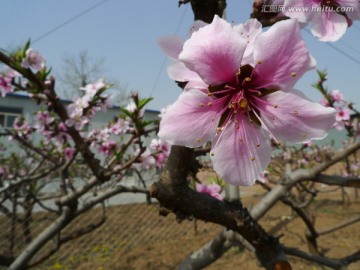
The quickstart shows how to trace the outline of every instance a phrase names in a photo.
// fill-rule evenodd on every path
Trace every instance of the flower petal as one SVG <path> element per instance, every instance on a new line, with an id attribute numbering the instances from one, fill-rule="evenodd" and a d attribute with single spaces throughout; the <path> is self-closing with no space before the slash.
<path id="1" fill-rule="evenodd" d="M 313 8 L 321 7 L 319 1 L 309 0 L 285 0 L 284 4 L 285 6 L 285 10 L 284 15 L 285 15 L 291 18 L 296 19 L 300 22 L 303 23 L 309 22 L 314 14 L 312 11 Z"/>
<path id="2" fill-rule="evenodd" d="M 254 59 L 256 63 L 260 60 L 261 64 L 257 64 L 254 70 L 255 73 L 254 78 L 255 84 L 259 87 L 278 87 L 283 90 L 290 88 L 290 90 L 301 76 L 306 72 L 315 67 L 315 60 L 311 57 L 301 36 L 297 21 L 295 20 L 287 20 L 285 21 L 281 21 L 272 26 L 268 31 L 259 35 L 255 41 L 254 48 Z"/>
<path id="3" fill-rule="evenodd" d="M 345 16 L 339 14 L 335 12 L 317 12 L 314 16 L 312 20 L 312 27 L 311 31 L 314 36 L 318 37 L 320 41 L 330 41 L 334 42 L 341 38 L 345 33 L 348 27 L 348 24 Z"/>
<path id="4" fill-rule="evenodd" d="M 197 147 L 202 145 L 207 141 L 211 140 L 216 134 L 217 123 L 219 119 L 219 108 L 223 108 L 224 104 L 219 102 L 215 104 L 208 102 L 214 102 L 214 99 L 198 89 L 190 89 L 190 90 L 182 92 L 177 101 L 172 105 L 170 107 L 163 116 L 160 125 L 160 130 L 158 136 L 162 139 L 167 141 L 172 144 L 181 145 L 189 147 Z"/>
<path id="5" fill-rule="evenodd" d="M 179 56 L 179 60 L 183 61 L 186 66 L 191 70 L 197 72 L 204 82 L 210 85 L 218 85 L 222 83 L 234 80 L 236 72 L 239 70 L 244 52 L 246 48 L 246 41 L 240 37 L 240 35 L 235 32 L 230 24 L 216 15 L 212 23 L 201 28 L 196 32 L 193 33 L 190 39 L 185 42 L 183 49 Z"/>
<path id="6" fill-rule="evenodd" d="M 276 139 L 283 140 L 287 140 L 298 143 L 308 141 L 313 139 L 318 140 L 323 139 L 328 133 L 328 131 L 334 123 L 336 111 L 335 108 L 325 107 L 318 103 L 310 101 L 299 91 L 293 90 L 290 92 L 285 92 L 279 91 L 268 95 L 262 98 L 268 105 L 263 104 L 258 106 L 261 116 L 262 121 Z"/>
<path id="7" fill-rule="evenodd" d="M 245 24 L 241 24 L 237 25 L 234 26 L 234 30 L 239 33 L 241 37 L 242 37 L 247 41 L 247 45 L 246 49 L 244 53 L 244 57 L 247 57 L 252 54 L 253 50 L 254 43 L 257 36 L 262 33 L 262 26 L 260 22 L 258 20 L 254 19 L 248 19 Z"/>
<path id="8" fill-rule="evenodd" d="M 250 123 L 247 117 L 242 117 L 239 121 L 239 127 L 232 121 L 225 127 L 218 137 L 214 140 L 211 152 L 211 157 L 215 171 L 224 178 L 225 181 L 235 185 L 243 185 L 247 186 L 252 185 L 269 164 L 271 157 L 270 137 L 261 129 L 253 124 Z"/>
<path id="9" fill-rule="evenodd" d="M 168 66 L 167 71 L 170 78 L 171 79 L 177 81 L 183 82 L 190 81 L 202 81 L 198 74 L 197 73 L 190 70 L 181 62 L 179 61 L 177 61 Z"/>
<path id="10" fill-rule="evenodd" d="M 158 39 L 158 43 L 160 47 L 165 54 L 166 55 L 174 60 L 177 60 L 179 55 L 183 48 L 184 43 L 183 39 L 177 36 L 166 36 Z"/>

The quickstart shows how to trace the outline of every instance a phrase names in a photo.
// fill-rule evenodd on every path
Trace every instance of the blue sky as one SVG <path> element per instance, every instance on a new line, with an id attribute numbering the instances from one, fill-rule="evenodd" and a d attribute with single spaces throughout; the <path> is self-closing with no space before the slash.
<path id="1" fill-rule="evenodd" d="M 0 0 L 1 5 L 0 14 L 1 21 L 0 30 L 1 35 L 0 48 L 9 49 L 24 44 L 29 38 L 35 40 L 54 28 L 98 3 L 102 4 L 82 16 L 34 43 L 32 47 L 38 50 L 46 57 L 48 66 L 53 66 L 55 76 L 61 72 L 62 59 L 67 54 L 75 55 L 84 50 L 88 50 L 94 59 L 99 58 L 105 58 L 105 67 L 109 76 L 126 85 L 128 91 L 136 90 L 144 97 L 153 96 L 154 100 L 149 105 L 148 109 L 159 109 L 175 101 L 180 92 L 179 88 L 167 77 L 166 68 L 170 61 L 166 60 L 165 67 L 161 69 L 165 58 L 157 45 L 157 38 L 166 35 L 177 34 L 186 38 L 188 29 L 193 20 L 193 14 L 189 5 L 177 7 L 178 0 L 61 0 L 54 1 L 44 0 Z M 345 57 L 342 54 L 303 31 L 303 36 L 311 53 L 317 61 L 319 69 L 327 69 L 329 73 L 328 86 L 332 89 L 340 89 L 348 99 L 360 106 L 360 65 Z M 331 44 L 360 62 L 360 23 L 356 22 L 340 41 Z M 251 12 L 251 0 L 228 0 L 227 19 L 232 22 L 243 24 Z M 295 87 L 301 90 L 309 97 L 316 100 L 320 97 L 310 85 L 317 79 L 316 72 L 312 71 L 305 75 Z"/>

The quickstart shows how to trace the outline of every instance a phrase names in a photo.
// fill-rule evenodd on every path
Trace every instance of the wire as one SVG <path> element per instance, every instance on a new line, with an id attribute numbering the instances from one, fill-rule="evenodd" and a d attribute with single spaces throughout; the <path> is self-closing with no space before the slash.
<path id="1" fill-rule="evenodd" d="M 164 57 L 157 75 L 154 82 L 153 86 L 150 93 L 150 97 L 153 97 L 154 94 L 159 80 L 164 68 L 165 64 L 167 60 L 167 56 L 164 56 Z M 174 35 L 177 35 L 179 31 L 186 13 L 187 13 L 188 7 L 188 5 L 187 4 L 180 19 L 177 25 Z"/>
<path id="2" fill-rule="evenodd" d="M 325 42 L 326 45 L 329 46 L 341 54 L 345 56 L 352 61 L 357 64 L 360 65 L 360 61 L 352 57 L 352 56 L 338 48 L 332 44 L 328 42 Z M 311 32 L 308 29 L 304 28 L 305 32 L 306 32 L 310 35 L 312 36 Z"/>
<path id="3" fill-rule="evenodd" d="M 72 17 L 66 21 L 53 28 L 47 32 L 32 40 L 32 44 L 33 44 L 39 41 L 48 36 L 72 22 L 83 16 L 89 12 L 109 1 L 110 0 L 104 0 L 92 6 L 76 15 Z"/>

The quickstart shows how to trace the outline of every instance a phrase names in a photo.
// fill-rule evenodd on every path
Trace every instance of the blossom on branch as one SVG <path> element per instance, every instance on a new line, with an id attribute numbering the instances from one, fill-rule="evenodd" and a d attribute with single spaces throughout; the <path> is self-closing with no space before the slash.
<path id="1" fill-rule="evenodd" d="M 214 183 L 214 184 L 207 185 L 196 183 L 196 191 L 197 191 L 201 193 L 205 193 L 219 200 L 223 200 L 223 198 L 221 194 L 221 187 L 217 184 Z"/>
<path id="2" fill-rule="evenodd" d="M 38 51 L 34 50 L 31 48 L 29 48 L 26 52 L 25 58 L 22 61 L 21 66 L 25 68 L 31 68 L 36 72 L 41 70 L 45 65 L 45 59 Z"/>
<path id="3" fill-rule="evenodd" d="M 334 42 L 341 38 L 345 33 L 348 27 L 352 25 L 353 20 L 360 20 L 360 4 L 359 0 L 285 0 L 285 15 L 291 18 L 294 18 L 298 20 L 302 23 L 306 23 L 311 22 L 312 27 L 311 31 L 314 36 L 318 37 L 320 41 L 329 41 Z"/>
<path id="4" fill-rule="evenodd" d="M 160 125 L 159 137 L 174 144 L 190 147 L 198 147 L 210 140 L 212 144 L 210 155 L 215 169 L 227 182 L 239 185 L 251 185 L 267 167 L 271 158 L 271 139 L 298 142 L 324 138 L 335 121 L 335 110 L 311 101 L 293 87 L 300 77 L 315 66 L 315 61 L 309 54 L 300 34 L 298 24 L 294 19 L 278 22 L 266 32 L 257 35 L 254 42 L 251 57 L 248 63 L 244 63 L 244 54 L 249 43 L 233 26 L 216 16 L 211 24 L 205 26 L 193 33 L 190 39 L 185 42 L 177 61 L 186 67 L 174 74 L 169 71 L 174 79 L 183 79 L 190 71 L 203 81 L 185 90 L 163 116 Z"/>

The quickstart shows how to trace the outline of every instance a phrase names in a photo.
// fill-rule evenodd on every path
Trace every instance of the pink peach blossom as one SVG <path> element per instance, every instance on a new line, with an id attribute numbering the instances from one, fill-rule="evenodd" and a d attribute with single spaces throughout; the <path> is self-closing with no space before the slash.
<path id="1" fill-rule="evenodd" d="M 196 148 L 211 140 L 212 146 L 210 155 L 215 169 L 228 183 L 240 185 L 251 185 L 267 167 L 271 158 L 270 138 L 298 142 L 324 138 L 335 121 L 335 110 L 310 101 L 300 92 L 292 88 L 298 80 L 307 71 L 314 68 L 316 62 L 309 54 L 301 37 L 298 23 L 294 20 L 288 20 L 277 23 L 266 32 L 259 34 L 256 38 L 253 45 L 252 59 L 248 65 L 242 61 L 248 43 L 232 25 L 216 16 L 211 24 L 205 26 L 193 33 L 190 39 L 185 42 L 182 50 L 177 60 L 188 69 L 181 71 L 185 73 L 190 71 L 202 80 L 203 87 L 196 86 L 183 92 L 175 103 L 167 110 L 160 123 L 159 137 L 173 144 Z M 181 78 L 183 74 L 179 72 L 175 75 Z"/>
<path id="2" fill-rule="evenodd" d="M 196 183 L 196 191 L 197 191 L 201 193 L 205 193 L 219 200 L 223 200 L 223 198 L 221 194 L 220 195 L 221 189 L 221 187 L 217 184 L 213 184 L 207 185 Z"/>
<path id="3" fill-rule="evenodd" d="M 37 72 L 43 68 L 44 68 L 45 64 L 45 58 L 37 51 L 31 48 L 29 48 L 26 52 L 25 58 L 22 61 L 21 66 L 25 68 L 31 68 Z"/>

